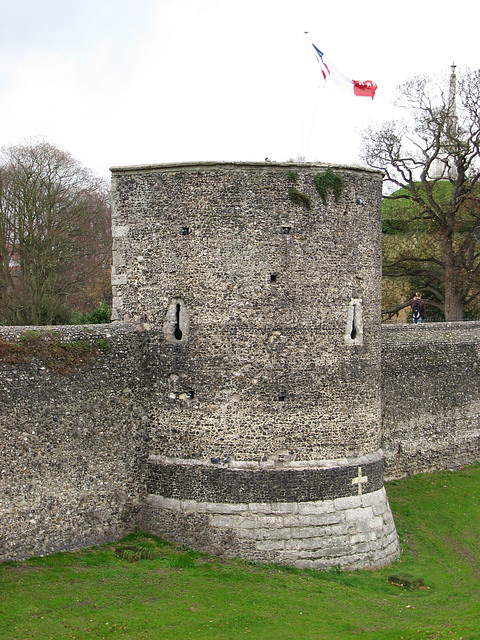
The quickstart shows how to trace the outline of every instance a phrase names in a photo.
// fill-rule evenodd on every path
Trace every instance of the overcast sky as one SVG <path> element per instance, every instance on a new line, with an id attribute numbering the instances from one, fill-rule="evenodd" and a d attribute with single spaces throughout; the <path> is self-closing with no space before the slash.
<path id="1" fill-rule="evenodd" d="M 460 67 L 480 68 L 480 49 L 477 37 L 480 9 L 476 0 L 458 2 L 449 10 L 447 2 L 356 0 L 129 0 L 0 0 L 0 147 L 39 137 L 69 152 L 88 167 L 109 178 L 109 166 L 203 160 L 286 160 L 298 157 L 332 163 L 359 164 L 360 131 L 370 123 L 390 118 L 393 89 L 416 73 L 449 73 L 453 61 Z M 310 42 L 314 42 L 348 78 L 373 80 L 379 87 L 374 101 L 323 87 Z"/>

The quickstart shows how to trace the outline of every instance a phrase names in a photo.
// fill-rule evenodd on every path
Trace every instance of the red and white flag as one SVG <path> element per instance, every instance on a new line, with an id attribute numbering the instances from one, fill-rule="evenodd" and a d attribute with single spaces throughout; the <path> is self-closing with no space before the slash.
<path id="1" fill-rule="evenodd" d="M 316 58 L 320 65 L 322 75 L 325 82 L 329 81 L 333 75 L 337 76 L 336 79 L 349 84 L 353 87 L 353 91 L 355 96 L 374 98 L 377 88 L 377 84 L 376 84 L 370 80 L 353 80 L 348 78 L 339 72 L 330 64 L 327 65 L 324 59 L 324 54 L 312 42 L 312 45 L 315 51 Z"/>

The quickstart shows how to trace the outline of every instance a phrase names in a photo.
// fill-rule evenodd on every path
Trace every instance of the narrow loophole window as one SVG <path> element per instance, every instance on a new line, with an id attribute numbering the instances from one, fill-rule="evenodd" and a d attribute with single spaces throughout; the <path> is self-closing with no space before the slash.
<path id="1" fill-rule="evenodd" d="M 356 319 L 356 305 L 353 305 L 353 310 L 351 328 L 351 332 L 350 336 L 353 341 L 355 340 L 357 336 Z"/>
<path id="2" fill-rule="evenodd" d="M 180 341 L 183 337 L 183 333 L 180 328 L 180 313 L 181 307 L 180 303 L 176 303 L 176 314 L 175 325 L 174 336 L 176 340 Z"/>
<path id="3" fill-rule="evenodd" d="M 163 326 L 163 331 L 165 339 L 169 344 L 181 343 L 185 343 L 188 338 L 190 322 L 189 313 L 187 308 L 183 300 L 179 298 L 174 298 L 169 304 L 167 309 Z"/>
<path id="4" fill-rule="evenodd" d="M 347 312 L 347 318 L 345 334 L 345 343 L 348 345 L 363 345 L 363 300 L 359 298 L 357 299 L 351 299 Z"/>

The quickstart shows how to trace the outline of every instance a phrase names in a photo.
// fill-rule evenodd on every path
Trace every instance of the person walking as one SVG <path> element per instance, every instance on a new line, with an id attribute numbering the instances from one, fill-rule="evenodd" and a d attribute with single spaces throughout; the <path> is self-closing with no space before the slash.
<path id="1" fill-rule="evenodd" d="M 416 292 L 415 297 L 411 301 L 410 305 L 412 310 L 412 315 L 414 325 L 415 324 L 423 323 L 425 320 L 425 302 L 421 298 L 421 292 Z"/>

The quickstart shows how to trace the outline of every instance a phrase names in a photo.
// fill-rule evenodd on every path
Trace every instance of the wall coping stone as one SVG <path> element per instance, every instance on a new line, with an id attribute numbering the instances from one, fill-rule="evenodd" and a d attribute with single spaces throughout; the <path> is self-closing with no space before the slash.
<path id="1" fill-rule="evenodd" d="M 433 322 L 425 322 L 420 324 L 406 323 L 385 323 L 381 324 L 382 332 L 389 333 L 394 333 L 400 331 L 409 331 L 413 332 L 417 331 L 432 332 L 440 332 L 455 329 L 470 330 L 474 331 L 480 329 L 480 321 L 476 320 L 469 321 Z"/>
<path id="2" fill-rule="evenodd" d="M 11 339 L 18 338 L 26 332 L 32 332 L 56 334 L 88 337 L 89 334 L 103 334 L 107 336 L 112 335 L 112 332 L 118 335 L 126 335 L 134 333 L 143 332 L 144 330 L 143 325 L 128 321 L 115 321 L 110 323 L 96 324 L 72 325 L 50 325 L 0 326 L 0 339 Z"/>
<path id="3" fill-rule="evenodd" d="M 256 171 L 260 168 L 274 172 L 278 169 L 282 169 L 295 167 L 299 169 L 326 169 L 330 168 L 351 173 L 367 173 L 377 176 L 379 180 L 383 179 L 383 173 L 378 170 L 367 167 L 354 165 L 334 164 L 318 162 L 292 162 L 220 161 L 193 161 L 191 162 L 185 162 L 158 164 L 147 164 L 123 166 L 114 166 L 109 168 L 112 173 L 139 173 L 147 171 L 158 170 L 174 172 L 179 170 L 192 171 L 212 170 L 217 171 L 224 169 L 230 171 L 251 169 Z"/>

